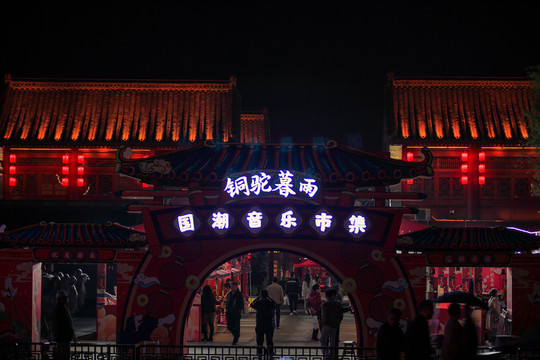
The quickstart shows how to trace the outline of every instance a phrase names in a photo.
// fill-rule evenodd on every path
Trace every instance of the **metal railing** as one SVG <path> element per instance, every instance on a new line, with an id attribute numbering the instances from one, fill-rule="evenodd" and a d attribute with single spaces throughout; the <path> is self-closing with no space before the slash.
<path id="1" fill-rule="evenodd" d="M 79 343 L 71 345 L 71 360 L 194 360 L 257 360 L 278 359 L 287 360 L 291 359 L 306 360 L 376 360 L 376 349 L 356 346 L 346 346 L 333 349 L 320 347 L 276 346 L 272 348 L 252 346 L 222 346 L 194 345 L 178 346 L 156 345 L 131 345 L 88 343 Z M 55 356 L 55 343 L 29 343 L 13 344 L 0 344 L 0 360 L 52 360 Z M 532 360 L 540 360 L 540 349 L 519 349 L 510 353 L 493 351 L 490 347 L 479 348 L 479 359 Z"/>

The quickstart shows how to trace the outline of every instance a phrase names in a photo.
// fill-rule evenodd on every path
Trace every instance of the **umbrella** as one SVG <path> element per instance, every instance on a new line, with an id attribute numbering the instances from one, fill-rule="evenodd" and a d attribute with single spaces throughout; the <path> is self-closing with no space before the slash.
<path id="1" fill-rule="evenodd" d="M 487 310 L 486 304 L 479 298 L 472 294 L 460 291 L 454 291 L 445 294 L 437 298 L 432 300 L 433 302 L 440 303 L 457 303 L 468 304 L 466 305 L 481 307 Z"/>

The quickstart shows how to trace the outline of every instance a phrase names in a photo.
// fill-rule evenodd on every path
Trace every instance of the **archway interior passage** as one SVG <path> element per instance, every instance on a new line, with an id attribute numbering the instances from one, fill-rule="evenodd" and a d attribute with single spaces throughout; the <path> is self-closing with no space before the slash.
<path id="1" fill-rule="evenodd" d="M 209 326 L 213 326 L 213 341 L 215 345 L 227 344 L 232 338 L 228 331 L 225 313 L 226 296 L 232 282 L 237 283 L 245 301 L 244 312 L 242 316 L 240 344 L 255 345 L 255 311 L 248 306 L 275 278 L 286 294 L 287 283 L 295 279 L 298 286 L 298 295 L 295 302 L 286 296 L 285 304 L 280 309 L 282 327 L 275 332 L 275 345 L 312 346 L 313 326 L 318 323 L 309 312 L 306 306 L 307 300 L 311 293 L 310 288 L 315 284 L 319 285 L 317 292 L 325 301 L 325 289 L 336 288 L 345 313 L 341 326 L 340 341 L 357 341 L 357 320 L 348 296 L 341 286 L 341 280 L 323 265 L 295 252 L 273 249 L 268 250 L 244 253 L 233 257 L 215 267 L 201 282 L 200 290 L 192 295 L 190 308 L 185 316 L 184 331 L 187 335 L 186 342 L 200 342 L 204 334 L 203 325 L 208 335 L 210 331 Z M 201 293 L 204 286 L 209 286 L 216 299 L 216 314 L 213 324 L 201 324 Z M 293 315 L 293 308 L 297 309 Z"/>

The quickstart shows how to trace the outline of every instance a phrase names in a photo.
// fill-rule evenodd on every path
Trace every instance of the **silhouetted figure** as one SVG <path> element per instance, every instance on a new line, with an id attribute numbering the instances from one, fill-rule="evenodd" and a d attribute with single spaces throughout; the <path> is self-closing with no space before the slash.
<path id="1" fill-rule="evenodd" d="M 273 322 L 273 314 L 275 303 L 268 295 L 268 290 L 262 290 L 259 296 L 252 302 L 251 307 L 256 310 L 256 325 L 255 329 L 256 333 L 257 351 L 259 359 L 261 359 L 264 341 L 265 336 L 268 349 L 268 354 L 271 355 L 273 346 L 273 335 L 274 331 Z"/>
<path id="2" fill-rule="evenodd" d="M 65 276 L 65 277 L 68 288 L 67 289 L 67 295 L 69 300 L 68 305 L 68 310 L 73 318 L 77 309 L 78 296 L 78 292 L 76 288 L 76 284 L 77 280 L 76 278 L 68 275 Z"/>
<path id="3" fill-rule="evenodd" d="M 423 300 L 419 305 L 418 313 L 414 320 L 410 322 L 407 328 L 406 335 L 407 348 L 406 349 L 406 360 L 430 360 L 435 353 L 435 352 L 430 342 L 430 333 L 428 320 L 431 319 L 434 313 L 434 306 L 432 302 L 428 300 Z"/>
<path id="4" fill-rule="evenodd" d="M 57 360 L 66 360 L 70 359 L 70 344 L 72 340 L 76 341 L 76 338 L 73 325 L 72 318 L 67 307 L 68 299 L 66 292 L 62 290 L 60 290 L 57 295 L 57 303 L 55 315 L 55 336 L 57 355 Z"/>
<path id="5" fill-rule="evenodd" d="M 306 315 L 310 314 L 309 313 L 309 308 L 307 305 L 307 300 L 309 297 L 311 290 L 311 285 L 310 287 L 311 280 L 311 276 L 308 272 L 304 275 L 304 279 L 302 283 L 302 297 L 304 304 L 304 310 Z"/>
<path id="6" fill-rule="evenodd" d="M 387 316 L 387 320 L 379 329 L 377 336 L 376 348 L 377 350 L 377 360 L 399 360 L 401 357 L 401 353 L 404 349 L 405 343 L 405 336 L 399 324 L 403 312 L 397 308 L 392 308 Z"/>
<path id="7" fill-rule="evenodd" d="M 202 328 L 203 336 L 202 341 L 213 341 L 214 328 L 214 324 L 216 311 L 216 299 L 209 285 L 204 285 L 201 298 Z M 209 329 L 209 336 L 207 330 L 207 325 Z"/>
<path id="8" fill-rule="evenodd" d="M 313 284 L 311 292 L 307 300 L 307 306 L 309 307 L 310 313 L 312 316 L 313 328 L 311 340 L 314 341 L 320 340 L 317 337 L 320 325 L 321 310 L 322 302 L 320 291 L 320 286 L 317 284 Z"/>
<path id="9" fill-rule="evenodd" d="M 441 360 L 461 360 L 463 357 L 463 353 L 464 331 L 462 326 L 459 321 L 460 313 L 461 315 L 460 305 L 456 303 L 451 303 L 448 309 L 449 317 L 445 325 L 444 336 L 442 345 Z"/>
<path id="10" fill-rule="evenodd" d="M 78 295 L 77 302 L 77 308 L 76 306 L 77 311 L 80 311 L 84 306 L 87 297 L 86 282 L 91 279 L 90 278 L 85 272 L 84 274 L 80 268 L 74 271 L 73 275 L 76 279 L 76 287 Z"/>
<path id="11" fill-rule="evenodd" d="M 472 310 L 467 304 L 464 309 L 464 317 L 463 321 L 464 335 L 464 340 L 462 345 L 463 349 L 463 360 L 472 360 L 477 358 L 478 335 L 476 329 L 476 327 L 471 317 Z"/>
<path id="12" fill-rule="evenodd" d="M 497 289 L 492 289 L 490 292 L 490 298 L 488 301 L 488 311 L 486 319 L 486 326 L 488 337 L 488 345 L 494 345 L 495 341 L 498 331 L 499 322 L 501 317 L 501 312 L 502 308 L 500 300 L 497 294 Z"/>
<path id="13" fill-rule="evenodd" d="M 288 298 L 289 302 L 290 310 L 290 314 L 288 315 L 296 315 L 296 312 L 298 297 L 300 291 L 300 287 L 296 278 L 295 274 L 293 272 L 290 279 L 286 282 L 285 292 Z"/>
<path id="14" fill-rule="evenodd" d="M 240 334 L 240 321 L 244 305 L 244 300 L 242 295 L 238 288 L 238 284 L 235 282 L 231 282 L 231 291 L 227 294 L 226 311 L 227 323 L 227 327 L 230 331 L 233 336 L 233 340 L 232 345 L 237 345 Z"/>
<path id="15" fill-rule="evenodd" d="M 278 278 L 273 276 L 272 283 L 267 288 L 269 297 L 274 301 L 274 309 L 273 322 L 274 328 L 279 328 L 280 324 L 280 319 L 281 307 L 284 302 L 284 295 L 282 286 L 278 282 Z"/>
<path id="16" fill-rule="evenodd" d="M 334 358 L 337 356 L 337 344 L 336 340 L 339 327 L 343 318 L 343 313 L 341 304 L 336 299 L 337 293 L 335 289 L 330 288 L 325 291 L 326 300 L 321 307 L 321 319 L 320 324 L 321 332 L 320 343 L 325 358 L 329 357 Z"/>

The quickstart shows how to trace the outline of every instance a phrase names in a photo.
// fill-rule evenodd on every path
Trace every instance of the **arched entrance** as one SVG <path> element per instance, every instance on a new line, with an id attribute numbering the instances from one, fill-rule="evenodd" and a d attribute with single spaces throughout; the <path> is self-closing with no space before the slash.
<path id="1" fill-rule="evenodd" d="M 247 234 L 243 226 L 237 226 L 221 237 L 217 237 L 208 226 L 203 226 L 188 239 L 182 238 L 174 223 L 181 215 L 191 213 L 202 222 L 217 211 L 214 207 L 195 208 L 181 208 L 146 211 L 147 231 L 150 250 L 137 271 L 127 299 L 118 342 L 158 341 L 179 344 L 184 342 L 184 325 L 193 297 L 201 282 L 212 270 L 225 261 L 243 253 L 275 249 L 304 255 L 327 267 L 342 283 L 355 309 L 359 345 L 374 346 L 375 333 L 391 307 L 400 307 L 404 312 L 404 318 L 412 318 L 414 311 L 414 297 L 411 288 L 398 260 L 392 256 L 394 245 L 389 239 L 396 237 L 401 217 L 401 212 L 364 209 L 363 213 L 373 227 L 361 241 L 354 241 L 345 234 L 345 228 L 336 226 L 327 237 L 316 236 L 309 228 L 300 229 L 297 233 L 285 237 L 275 226 L 269 226 L 259 235 Z M 320 209 L 315 205 L 296 205 L 295 210 L 298 218 L 307 219 Z M 260 204 L 259 209 L 271 218 L 284 211 L 284 205 Z M 235 218 L 239 218 L 252 208 L 248 205 L 229 205 L 226 210 Z M 347 219 L 352 210 L 348 208 L 326 207 L 326 211 L 336 218 Z"/>

